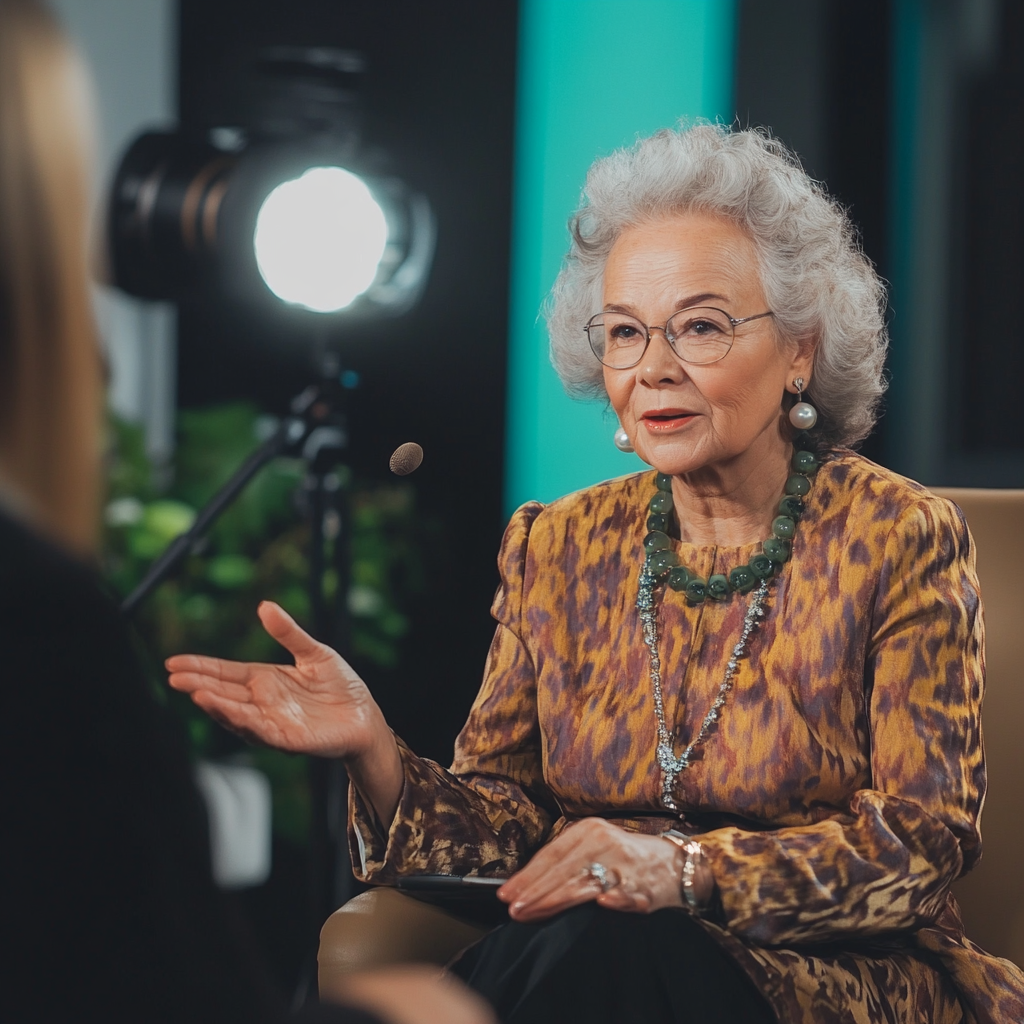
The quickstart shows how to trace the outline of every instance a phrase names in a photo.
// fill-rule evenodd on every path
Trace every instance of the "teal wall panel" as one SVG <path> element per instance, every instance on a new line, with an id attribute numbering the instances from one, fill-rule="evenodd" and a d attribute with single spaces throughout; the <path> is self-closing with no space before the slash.
<path id="1" fill-rule="evenodd" d="M 679 119 L 700 117 L 731 121 L 735 28 L 735 0 L 520 0 L 520 19 L 505 501 L 509 512 L 529 498 L 546 501 L 601 480 L 642 468 L 639 458 L 618 453 L 610 441 L 617 422 L 604 403 L 572 401 L 565 394 L 549 361 L 546 329 L 538 313 L 568 246 L 567 218 L 576 205 L 591 161 Z"/>

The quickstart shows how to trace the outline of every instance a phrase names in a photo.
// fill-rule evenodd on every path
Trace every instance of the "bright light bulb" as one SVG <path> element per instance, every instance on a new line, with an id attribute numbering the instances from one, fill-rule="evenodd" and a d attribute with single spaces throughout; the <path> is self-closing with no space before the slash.
<path id="1" fill-rule="evenodd" d="M 258 213 L 253 240 L 258 268 L 269 289 L 282 300 L 319 312 L 333 312 L 347 307 L 372 284 L 385 249 L 388 231 L 384 213 L 361 178 L 339 167 L 315 167 L 297 178 L 280 184 L 267 197 Z"/>

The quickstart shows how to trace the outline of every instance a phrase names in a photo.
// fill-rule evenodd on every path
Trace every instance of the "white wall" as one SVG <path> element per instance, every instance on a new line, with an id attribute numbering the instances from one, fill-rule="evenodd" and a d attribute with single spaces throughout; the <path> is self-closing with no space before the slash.
<path id="1" fill-rule="evenodd" d="M 106 196 L 120 157 L 136 135 L 145 128 L 173 125 L 176 119 L 177 0 L 49 0 L 88 63 L 96 86 L 99 125 L 96 209 L 98 229 L 102 231 Z M 149 452 L 158 463 L 165 461 L 173 450 L 175 394 L 175 311 L 173 305 L 135 300 L 107 286 L 96 286 L 96 312 L 112 369 L 110 404 L 119 415 L 145 425 Z"/>

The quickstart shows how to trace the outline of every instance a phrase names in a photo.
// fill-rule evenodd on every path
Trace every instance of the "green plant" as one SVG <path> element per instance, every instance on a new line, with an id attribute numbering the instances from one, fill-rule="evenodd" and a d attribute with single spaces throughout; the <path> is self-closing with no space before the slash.
<path id="1" fill-rule="evenodd" d="M 310 613 L 308 529 L 293 500 L 305 474 L 302 462 L 279 458 L 262 470 L 212 528 L 201 548 L 146 600 L 136 615 L 136 623 L 157 689 L 184 723 L 194 757 L 240 753 L 270 776 L 274 795 L 274 825 L 279 834 L 305 841 L 310 805 L 304 760 L 277 751 L 224 747 L 231 742 L 187 699 L 163 687 L 162 661 L 169 654 L 187 651 L 240 660 L 287 660 L 287 654 L 263 631 L 254 612 L 260 600 L 273 599 L 307 627 Z M 110 585 L 121 597 L 129 593 L 172 539 L 190 526 L 196 514 L 271 427 L 251 404 L 237 403 L 179 413 L 177 450 L 163 486 L 147 458 L 141 429 L 111 417 L 103 565 Z M 350 614 L 352 653 L 385 668 L 395 664 L 408 623 L 401 609 L 405 599 L 424 585 L 415 532 L 414 493 L 409 482 L 381 485 L 360 484 L 342 468 L 352 512 L 348 539 L 352 582 L 345 600 Z M 323 583 L 329 598 L 337 591 L 337 576 L 329 571 Z"/>

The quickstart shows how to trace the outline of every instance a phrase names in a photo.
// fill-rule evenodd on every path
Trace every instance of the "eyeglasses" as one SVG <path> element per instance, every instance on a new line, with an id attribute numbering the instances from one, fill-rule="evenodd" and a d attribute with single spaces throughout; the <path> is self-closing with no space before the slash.
<path id="1" fill-rule="evenodd" d="M 693 307 L 674 312 L 663 327 L 649 327 L 634 317 L 619 312 L 601 312 L 592 317 L 584 327 L 592 349 L 602 364 L 612 369 L 626 369 L 638 365 L 651 341 L 651 331 L 661 331 L 677 356 L 684 362 L 695 365 L 707 365 L 721 360 L 732 348 L 736 326 L 773 315 L 772 311 L 736 319 L 719 309 L 711 307 Z"/>

